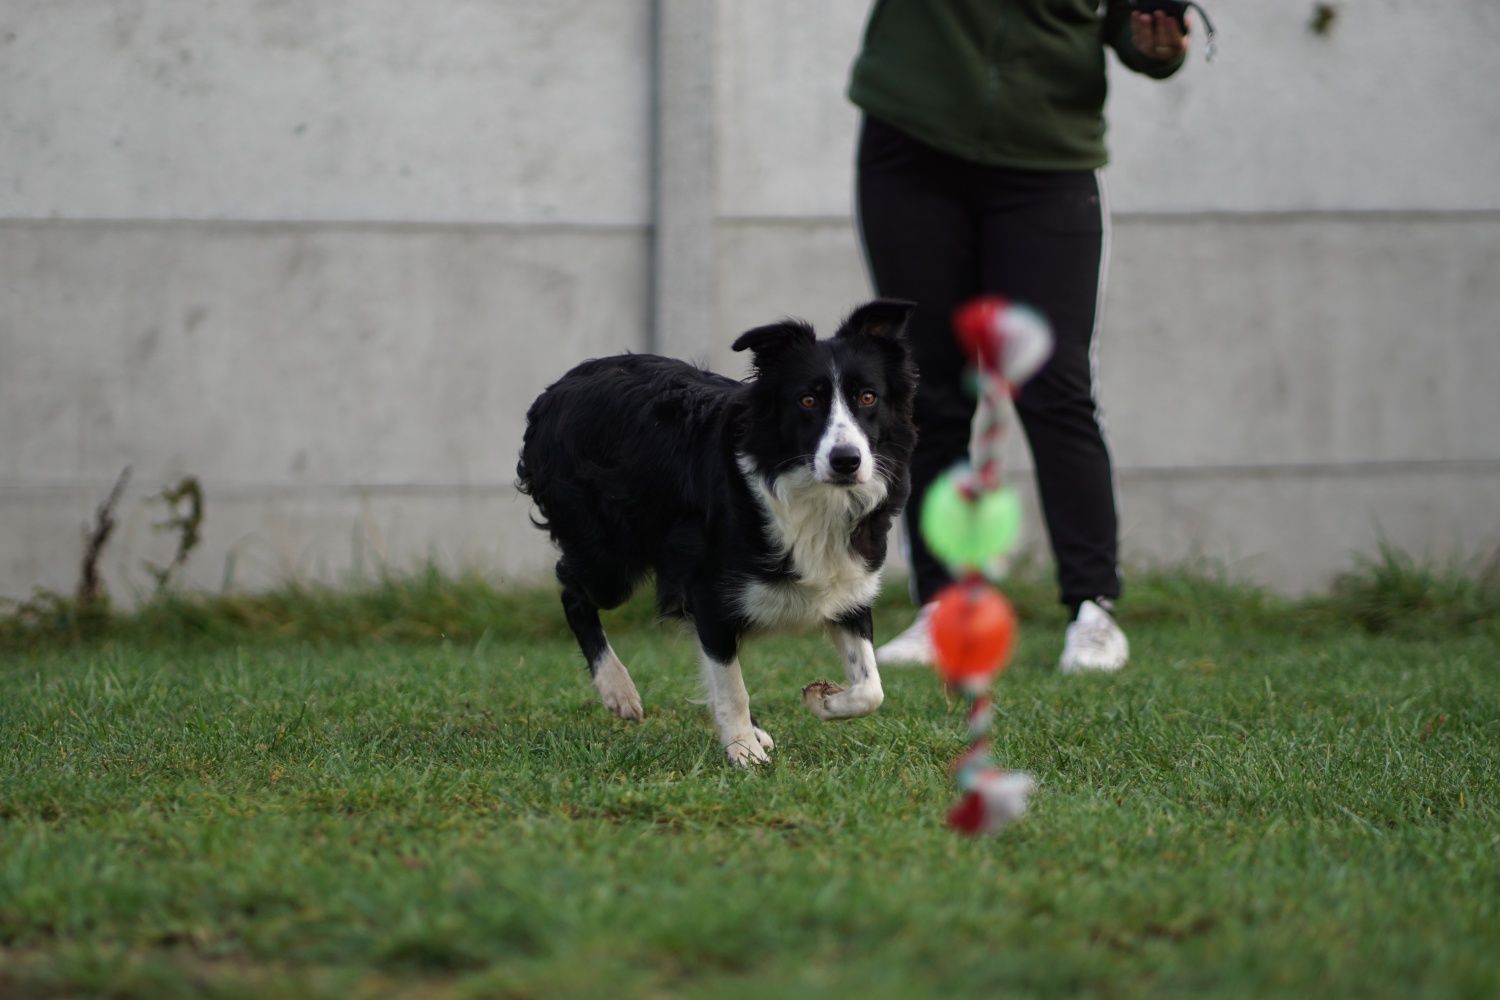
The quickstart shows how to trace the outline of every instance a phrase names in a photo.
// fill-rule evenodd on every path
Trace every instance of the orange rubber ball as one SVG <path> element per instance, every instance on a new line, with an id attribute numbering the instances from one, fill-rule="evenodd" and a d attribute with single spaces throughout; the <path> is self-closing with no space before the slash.
<path id="1" fill-rule="evenodd" d="M 959 582 L 951 585 L 940 592 L 929 625 L 938 671 L 950 685 L 972 680 L 982 680 L 1004 669 L 1008 664 L 1016 638 L 1016 618 L 1010 603 L 995 589 L 980 582 Z"/>

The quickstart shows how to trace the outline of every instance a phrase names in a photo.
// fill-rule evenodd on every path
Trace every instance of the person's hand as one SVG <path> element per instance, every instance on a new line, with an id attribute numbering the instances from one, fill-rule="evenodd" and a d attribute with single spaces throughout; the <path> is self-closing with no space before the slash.
<path id="1" fill-rule="evenodd" d="M 1131 17 L 1131 33 L 1133 46 L 1147 58 L 1163 62 L 1171 61 L 1186 53 L 1188 46 L 1188 37 L 1173 17 L 1159 10 L 1151 13 L 1134 13 Z"/>

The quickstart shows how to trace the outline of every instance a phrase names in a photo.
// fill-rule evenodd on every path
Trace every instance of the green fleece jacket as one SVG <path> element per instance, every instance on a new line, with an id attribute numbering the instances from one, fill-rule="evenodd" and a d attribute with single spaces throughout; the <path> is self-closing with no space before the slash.
<path id="1" fill-rule="evenodd" d="M 1008 0 L 876 0 L 869 16 L 863 48 L 853 67 L 848 96 L 859 108 L 934 147 L 964 159 L 992 165 L 1039 170 L 1088 170 L 1107 162 L 1103 111 L 1107 90 L 1104 45 L 1112 46 L 1125 66 L 1156 78 L 1167 78 L 1183 65 L 1183 57 L 1161 62 L 1143 55 L 1131 44 L 1128 0 Z"/>

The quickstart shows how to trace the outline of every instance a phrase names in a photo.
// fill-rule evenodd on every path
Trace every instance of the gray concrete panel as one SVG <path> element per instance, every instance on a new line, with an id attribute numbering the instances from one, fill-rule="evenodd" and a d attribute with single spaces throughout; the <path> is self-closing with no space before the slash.
<path id="1" fill-rule="evenodd" d="M 1500 215 L 1431 217 L 1351 216 L 1123 220 L 1116 228 L 1102 348 L 1103 396 L 1118 458 L 1124 466 L 1160 467 L 1500 460 L 1500 393 L 1495 390 L 1500 348 Z"/>
<path id="2" fill-rule="evenodd" d="M 545 580 L 555 557 L 544 534 L 528 523 L 529 502 L 507 486 L 477 488 L 245 487 L 205 479 L 205 510 L 201 543 L 175 578 L 175 585 L 199 590 L 258 589 L 296 581 L 339 584 L 372 579 L 384 570 L 403 572 L 434 565 L 447 572 L 478 571 L 502 584 Z M 24 599 L 39 588 L 70 595 L 76 589 L 82 548 L 81 528 L 109 489 L 110 482 L 62 487 L 0 486 L 0 598 Z M 126 606 L 151 595 L 156 584 L 146 564 L 165 565 L 173 557 L 176 536 L 155 529 L 167 511 L 152 495 L 162 484 L 138 473 L 119 508 L 119 525 L 99 564 L 111 597 Z"/>
<path id="3" fill-rule="evenodd" d="M 562 231 L 463 228 L 14 224 L 0 226 L 0 426 L 0 482 L 27 484 L 99 483 L 130 463 L 147 479 L 189 474 L 235 484 L 508 484 L 512 479 L 524 412 L 537 392 L 578 359 L 644 346 L 646 234 L 640 230 Z"/>
<path id="4" fill-rule="evenodd" d="M 855 3 L 798 3 L 787 0 L 758 0 L 752 3 L 717 1 L 720 22 L 716 128 L 718 140 L 718 214 L 722 216 L 771 216 L 844 215 L 851 211 L 851 180 L 857 111 L 844 97 L 848 72 L 859 46 L 867 4 Z"/>
<path id="5" fill-rule="evenodd" d="M 1127 469 L 1445 461 L 1500 462 L 1500 394 L 1492 390 L 1500 349 L 1500 218 L 1362 216 L 1127 218 L 1116 223 L 1101 343 L 1101 398 L 1116 459 Z M 719 225 L 720 344 L 776 311 L 807 317 L 825 330 L 869 291 L 850 222 L 726 220 Z M 720 347 L 716 363 L 732 366 L 737 361 Z"/>
<path id="6" fill-rule="evenodd" d="M 1471 573 L 1484 570 L 1500 552 L 1500 463 L 1448 468 L 1372 467 L 1336 470 L 1319 469 L 1179 470 L 1123 470 L 1119 476 L 1120 543 L 1127 610 L 1133 575 L 1158 568 L 1174 571 L 1184 567 L 1293 594 L 1321 591 L 1339 575 L 1357 569 L 1388 545 L 1421 563 Z M 1051 573 L 1052 562 L 1032 476 L 1025 468 L 1007 465 L 1007 479 L 1022 495 L 1024 522 L 1015 561 L 1031 572 Z M 888 574 L 897 577 L 905 572 L 899 546 L 894 546 Z"/>
<path id="7" fill-rule="evenodd" d="M 1301 0 L 1208 4 L 1221 36 L 1218 58 L 1205 65 L 1199 48 L 1184 71 L 1164 85 L 1111 65 L 1110 132 L 1118 207 L 1131 211 L 1384 210 L 1500 209 L 1500 101 L 1495 100 L 1495 81 L 1500 78 L 1500 6 L 1490 0 L 1452 0 L 1438 8 L 1392 0 L 1332 4 L 1336 16 L 1325 35 L 1310 29 L 1314 4 Z"/>
<path id="8" fill-rule="evenodd" d="M 1126 470 L 1121 476 L 1121 555 L 1127 567 L 1176 566 L 1193 562 L 1236 579 L 1257 582 L 1291 593 L 1321 590 L 1338 574 L 1376 556 L 1384 543 L 1422 562 L 1473 573 L 1500 554 L 1500 463 L 1430 468 L 1399 466 L 1350 469 L 1269 469 L 1222 473 L 1181 470 L 1158 474 Z"/>
<path id="9" fill-rule="evenodd" d="M 1500 102 L 1494 98 L 1494 81 L 1500 78 L 1500 6 L 1492 0 L 1461 0 L 1441 5 L 1441 26 L 1434 26 L 1432 7 L 1395 0 L 1340 4 L 1330 33 L 1317 36 L 1309 27 L 1312 5 L 1304 0 L 1263 0 L 1255 3 L 1208 3 L 1221 37 L 1218 58 L 1205 65 L 1200 38 L 1184 72 L 1162 83 L 1132 73 L 1109 56 L 1112 95 L 1107 107 L 1118 211 L 1457 210 L 1500 207 Z M 720 1 L 719 140 L 720 214 L 734 216 L 839 216 L 849 212 L 851 160 L 858 112 L 843 97 L 849 66 L 858 49 L 867 4 L 801 4 L 792 0 Z"/>
<path id="10" fill-rule="evenodd" d="M 393 0 L 231 3 L 57 2 L 16 0 L 0 6 L 0 129 L 7 137 L 7 155 L 0 159 L 0 218 L 305 219 L 494 222 L 561 220 L 640 224 L 648 218 L 650 0 L 552 0 L 445 0 L 416 4 Z"/>

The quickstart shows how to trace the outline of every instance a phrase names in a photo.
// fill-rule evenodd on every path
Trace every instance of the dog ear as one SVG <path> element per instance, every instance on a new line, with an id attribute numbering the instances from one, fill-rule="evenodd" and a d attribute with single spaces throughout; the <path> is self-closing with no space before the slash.
<path id="1" fill-rule="evenodd" d="M 769 359 L 794 347 L 810 345 L 817 339 L 812 328 L 804 322 L 789 319 L 776 323 L 754 328 L 740 335 L 733 343 L 732 350 L 737 351 L 752 350 L 758 364 L 763 359 Z"/>
<path id="2" fill-rule="evenodd" d="M 877 299 L 855 309 L 845 321 L 836 336 L 840 337 L 862 335 L 891 340 L 900 338 L 904 332 L 911 316 L 917 307 L 913 302 L 890 299 Z"/>

